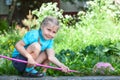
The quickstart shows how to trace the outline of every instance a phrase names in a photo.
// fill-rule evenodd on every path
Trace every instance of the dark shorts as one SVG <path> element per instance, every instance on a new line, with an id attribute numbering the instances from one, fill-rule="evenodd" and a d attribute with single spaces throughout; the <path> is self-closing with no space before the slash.
<path id="1" fill-rule="evenodd" d="M 24 72 L 25 69 L 27 64 L 25 63 L 14 61 L 12 61 L 12 63 L 15 68 L 16 69 L 20 72 Z M 12 58 L 23 60 L 26 61 L 28 60 L 23 56 L 19 54 L 20 55 L 18 55 L 15 57 Z"/>

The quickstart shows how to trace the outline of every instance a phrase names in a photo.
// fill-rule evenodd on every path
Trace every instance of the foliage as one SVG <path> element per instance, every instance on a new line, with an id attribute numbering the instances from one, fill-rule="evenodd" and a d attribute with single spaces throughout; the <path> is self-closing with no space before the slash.
<path id="1" fill-rule="evenodd" d="M 77 53 L 68 49 L 66 50 L 64 50 L 64 49 L 59 52 L 59 54 L 56 54 L 56 57 L 62 62 L 66 65 L 70 66 L 70 69 L 74 69 L 80 71 L 80 74 L 74 73 L 75 74 L 70 73 L 72 74 L 66 74 L 69 75 L 80 75 L 78 76 L 83 75 L 112 75 L 116 74 L 114 75 L 120 75 L 118 74 L 119 72 L 118 73 L 119 67 L 118 69 L 119 65 L 116 65 L 120 62 L 119 57 L 120 50 L 118 44 L 119 46 L 119 42 L 115 44 L 110 44 L 105 46 L 101 45 L 97 46 L 92 45 L 88 46 L 86 46 L 86 48 L 82 50 L 79 51 L 81 52 L 77 52 Z M 95 69 L 97 70 L 98 70 L 98 71 L 94 73 L 93 71 L 94 67 L 98 62 L 102 62 L 111 63 L 109 64 L 113 65 L 114 69 L 115 69 L 113 73 L 113 71 L 109 72 L 108 73 L 108 69 L 100 68 L 106 72 L 104 74 L 100 73 L 99 74 L 99 69 Z M 60 74 L 62 74 L 67 75 L 63 73 L 58 72 L 60 73 L 53 75 L 56 76 Z"/>
<path id="2" fill-rule="evenodd" d="M 87 12 L 80 11 L 77 15 L 77 17 L 74 17 L 67 15 L 63 17 L 62 14 L 62 12 L 57 8 L 56 7 L 56 3 L 54 4 L 51 3 L 47 4 L 43 4 L 43 6 L 38 10 L 33 11 L 33 14 L 37 16 L 38 18 L 38 22 L 41 23 L 42 19 L 46 16 L 50 15 L 55 16 L 60 20 L 62 26 L 57 35 L 56 35 L 54 47 L 56 53 L 56 57 L 63 63 L 68 66 L 69 66 L 70 69 L 72 69 L 80 71 L 80 74 L 76 73 L 70 73 L 66 74 L 60 71 L 59 71 L 48 69 L 47 75 L 55 76 L 72 75 L 78 76 L 97 75 L 102 75 L 100 74 L 94 74 L 92 71 L 95 64 L 99 62 L 107 62 L 111 64 L 114 68 L 115 69 L 113 73 L 103 75 L 119 75 L 120 73 L 120 64 L 119 66 L 120 60 L 119 58 L 120 54 L 120 29 L 119 24 L 120 26 L 119 20 L 119 16 L 113 15 L 115 16 L 110 16 L 112 15 L 108 13 L 109 11 L 113 13 L 114 14 L 116 14 L 117 9 L 116 8 L 114 5 L 106 3 L 106 1 L 104 0 L 95 0 L 92 5 L 91 4 Z M 11 30 L 13 31 L 5 32 L 5 34 L 0 34 L 0 53 L 7 56 L 11 56 L 11 54 L 14 48 L 15 43 L 21 38 L 21 37 L 17 31 L 15 30 Z M 12 67 L 10 62 L 3 59 L 0 59 L 0 64 L 4 64 L 2 65 L 0 65 L 0 70 L 1 70 L 0 74 L 19 74 L 16 72 L 14 72 L 14 68 Z M 56 65 L 50 64 L 51 66 L 55 66 Z M 9 71 L 5 69 L 7 68 L 10 70 Z M 72 25 L 71 22 L 71 21 L 73 21 Z M 114 6 L 115 7 L 113 7 L 110 6 Z M 107 8 L 109 7 L 111 7 L 111 8 Z"/>
<path id="3" fill-rule="evenodd" d="M 32 14 L 36 16 L 37 16 L 37 22 L 38 20 L 39 24 L 40 26 L 40 24 L 45 17 L 48 16 L 53 16 L 60 19 L 63 17 L 62 12 L 63 14 L 63 10 L 62 10 L 57 7 L 57 3 L 53 3 L 49 2 L 51 3 L 43 3 L 38 11 L 38 9 L 32 11 Z M 39 26 L 37 27 L 39 28 Z"/>
<path id="4" fill-rule="evenodd" d="M 120 36 L 119 35 L 119 21 L 120 20 L 116 21 L 116 16 L 112 16 L 111 18 L 111 14 L 108 14 L 108 11 L 112 9 L 107 8 L 109 9 L 104 9 L 102 8 L 107 6 L 106 5 L 108 6 L 107 2 L 106 4 L 103 4 L 104 0 L 100 1 L 102 2 L 100 4 L 99 1 L 99 0 L 98 1 L 98 2 L 93 2 L 93 4 L 91 1 L 91 5 L 90 8 L 87 12 L 80 11 L 77 16 L 76 23 L 74 25 L 68 26 L 66 24 L 62 25 L 62 29 L 59 32 L 56 39 L 57 44 L 55 44 L 55 47 L 59 47 L 59 46 L 64 48 L 66 49 L 70 49 L 76 51 L 77 51 L 82 48 L 84 48 L 89 45 L 91 44 L 95 45 L 104 44 L 102 45 L 106 44 L 113 43 L 117 41 L 119 41 Z M 69 19 L 66 19 L 66 16 L 65 19 L 69 21 Z M 61 51 L 57 49 L 56 51 Z M 101 6 L 99 8 L 98 4 L 99 5 Z M 66 44 L 67 45 L 62 45 L 62 44 Z M 112 3 L 111 6 L 113 6 Z M 114 11 L 113 13 L 115 14 Z M 94 0 L 96 1 L 98 0 L 96 0 Z M 62 36 L 62 40 L 61 38 Z M 65 35 L 67 36 L 64 36 Z M 63 42 L 60 42 L 61 41 Z"/>
<path id="5" fill-rule="evenodd" d="M 29 9 L 29 13 L 26 17 L 28 18 L 22 20 L 23 25 L 24 25 L 29 28 L 27 29 L 29 30 L 34 28 L 35 30 L 36 26 L 38 26 L 39 23 L 37 22 L 35 17 L 33 17 L 33 16 L 30 10 Z"/>
<path id="6" fill-rule="evenodd" d="M 15 43 L 20 39 L 20 37 L 18 33 L 14 30 L 12 31 L 7 32 L 4 34 L 0 35 L 0 43 L 1 41 L 0 46 L 0 53 L 6 55 L 11 55 L 12 52 L 14 48 Z"/>
<path id="7" fill-rule="evenodd" d="M 93 0 L 95 1 L 91 1 L 87 2 L 88 7 L 89 6 L 88 10 L 85 14 L 81 15 L 81 10 L 78 14 L 78 16 L 81 21 L 82 19 L 82 22 L 80 22 L 81 26 L 87 26 L 88 28 L 88 24 L 90 26 L 94 26 L 92 25 L 95 24 L 97 25 L 94 25 L 96 27 L 101 27 L 104 25 L 102 24 L 109 26 L 112 24 L 113 25 L 111 26 L 115 26 L 113 24 L 115 24 L 115 22 L 118 23 L 116 20 L 117 19 L 115 18 L 119 18 L 119 13 L 118 15 L 120 7 L 112 3 L 114 2 L 111 0 L 106 1 L 102 0 Z M 117 20 L 120 21 L 118 19 Z M 87 23 L 86 21 L 87 19 Z"/>
<path id="8" fill-rule="evenodd" d="M 8 28 L 8 24 L 6 20 L 4 20 L 0 19 L 0 30 L 3 34 L 5 30 L 6 31 L 7 31 L 9 27 Z"/>

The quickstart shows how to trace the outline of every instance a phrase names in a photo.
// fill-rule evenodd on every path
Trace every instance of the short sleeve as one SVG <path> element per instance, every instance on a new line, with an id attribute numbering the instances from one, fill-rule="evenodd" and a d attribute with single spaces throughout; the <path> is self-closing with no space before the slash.
<path id="1" fill-rule="evenodd" d="M 35 42 L 36 36 L 35 38 L 34 31 L 30 31 L 26 33 L 22 40 L 23 40 L 26 45 L 28 45 L 34 42 Z"/>
<path id="2" fill-rule="evenodd" d="M 54 41 L 52 40 L 50 40 L 50 42 L 48 46 L 47 45 L 47 49 L 53 48 Z"/>

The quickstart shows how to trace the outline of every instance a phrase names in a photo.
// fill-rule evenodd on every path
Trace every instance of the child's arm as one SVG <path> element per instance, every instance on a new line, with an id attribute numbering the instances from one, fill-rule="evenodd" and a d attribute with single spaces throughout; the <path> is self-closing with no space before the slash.
<path id="1" fill-rule="evenodd" d="M 34 67 L 36 63 L 32 57 L 26 50 L 25 47 L 24 49 L 25 43 L 21 40 L 17 42 L 15 46 L 15 47 L 19 52 L 19 53 L 28 59 L 28 64 L 32 65 L 30 66 L 34 65 Z"/>
<path id="2" fill-rule="evenodd" d="M 47 49 L 47 53 L 49 61 L 50 61 L 59 67 L 63 68 L 62 69 L 62 71 L 67 72 L 68 72 L 69 68 L 62 63 L 55 57 L 55 53 L 53 49 Z"/>

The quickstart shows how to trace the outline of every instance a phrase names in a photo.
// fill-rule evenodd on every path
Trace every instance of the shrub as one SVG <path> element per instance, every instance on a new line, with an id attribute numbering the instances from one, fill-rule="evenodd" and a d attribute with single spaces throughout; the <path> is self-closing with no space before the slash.
<path id="1" fill-rule="evenodd" d="M 0 30 L 3 34 L 5 32 L 3 31 L 8 31 L 9 27 L 9 26 L 6 20 L 4 20 L 0 19 Z"/>
<path id="2" fill-rule="evenodd" d="M 40 24 L 45 17 L 48 16 L 53 16 L 57 18 L 59 18 L 59 21 L 62 17 L 63 19 L 63 14 L 62 16 L 63 10 L 58 8 L 57 5 L 57 3 L 53 3 L 49 2 L 51 3 L 43 3 L 41 7 L 40 8 L 40 9 L 33 10 L 32 13 L 33 15 L 37 16 L 37 21 L 39 22 L 38 27 L 39 29 Z"/>

